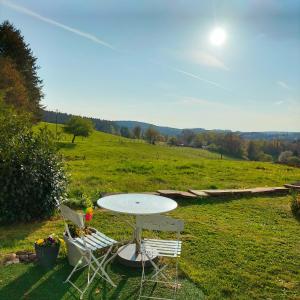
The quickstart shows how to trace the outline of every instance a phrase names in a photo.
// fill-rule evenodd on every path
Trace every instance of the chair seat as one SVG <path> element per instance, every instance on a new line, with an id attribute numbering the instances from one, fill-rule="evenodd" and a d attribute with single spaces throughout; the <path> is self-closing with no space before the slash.
<path id="1" fill-rule="evenodd" d="M 114 240 L 96 230 L 96 232 L 85 236 L 83 241 L 83 237 L 78 237 L 74 239 L 74 243 L 75 245 L 85 251 L 84 246 L 84 242 L 85 240 L 86 246 L 87 248 L 93 251 L 105 248 L 117 243 L 118 242 Z"/>
<path id="2" fill-rule="evenodd" d="M 171 257 L 180 257 L 181 253 L 181 249 L 182 243 L 181 241 L 174 240 L 170 240 L 150 239 L 143 239 L 142 242 L 142 248 L 143 246 L 146 251 L 153 249 L 155 249 L 158 255 L 158 256 Z"/>

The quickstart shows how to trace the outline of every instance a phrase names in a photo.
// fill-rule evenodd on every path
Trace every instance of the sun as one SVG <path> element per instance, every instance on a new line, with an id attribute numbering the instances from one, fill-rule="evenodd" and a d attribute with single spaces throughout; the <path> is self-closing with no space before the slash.
<path id="1" fill-rule="evenodd" d="M 210 34 L 210 41 L 213 45 L 218 46 L 220 46 L 224 44 L 226 40 L 227 36 L 226 32 L 223 28 L 219 27 L 215 27 Z"/>

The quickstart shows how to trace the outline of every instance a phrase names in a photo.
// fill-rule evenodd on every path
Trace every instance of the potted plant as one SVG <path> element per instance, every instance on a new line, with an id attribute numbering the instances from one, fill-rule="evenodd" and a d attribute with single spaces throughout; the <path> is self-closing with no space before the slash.
<path id="1" fill-rule="evenodd" d="M 52 268 L 54 265 L 56 261 L 59 251 L 61 243 L 62 244 L 64 244 L 64 240 L 61 239 L 57 236 L 53 234 L 47 237 L 48 238 L 38 239 L 35 243 L 35 250 L 37 259 L 39 264 L 44 267 L 47 268 Z"/>
<path id="2" fill-rule="evenodd" d="M 86 226 L 82 229 L 77 226 L 73 224 L 68 224 L 68 226 L 71 237 L 69 237 L 67 232 L 64 233 L 64 240 L 66 244 L 68 261 L 71 266 L 75 266 L 80 258 L 81 258 L 81 254 L 77 248 L 71 241 L 73 239 L 94 233 L 95 231 L 94 229 L 88 226 Z M 92 220 L 93 215 L 93 211 L 92 207 L 87 207 L 89 208 L 84 209 L 84 217 L 86 222 L 88 222 Z"/>

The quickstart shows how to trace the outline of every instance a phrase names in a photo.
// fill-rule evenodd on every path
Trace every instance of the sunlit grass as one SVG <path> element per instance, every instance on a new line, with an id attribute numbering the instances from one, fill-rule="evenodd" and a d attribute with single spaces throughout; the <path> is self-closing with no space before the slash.
<path id="1" fill-rule="evenodd" d="M 60 144 L 62 153 L 65 157 L 71 178 L 69 194 L 71 198 L 78 198 L 83 193 L 91 196 L 93 200 L 98 199 L 102 193 L 113 192 L 133 192 L 154 191 L 158 189 L 174 189 L 178 190 L 220 188 L 244 188 L 260 186 L 279 186 L 300 178 L 300 169 L 287 166 L 270 163 L 243 161 L 226 158 L 221 160 L 219 154 L 212 153 L 205 150 L 182 147 L 172 147 L 164 145 L 149 145 L 143 141 L 128 139 L 96 131 L 88 138 L 82 138 L 78 137 L 75 144 L 70 144 L 71 136 L 63 135 L 63 139 Z M 47 124 L 51 130 L 55 130 L 55 124 Z"/>
<path id="2" fill-rule="evenodd" d="M 292 216 L 289 205 L 290 196 L 231 199 L 215 199 L 179 200 L 179 207 L 170 214 L 185 221 L 185 230 L 183 234 L 183 252 L 180 261 L 180 270 L 182 285 L 178 299 L 207 299 L 298 299 L 300 294 L 300 255 L 299 222 Z M 221 160 L 219 155 L 202 150 L 186 148 L 177 148 L 160 145 L 153 146 L 140 141 L 130 140 L 94 131 L 92 136 L 87 139 L 78 138 L 75 145 L 70 144 L 71 137 L 67 136 L 60 142 L 61 152 L 64 155 L 71 178 L 69 196 L 78 199 L 83 192 L 96 200 L 102 192 L 125 192 L 154 191 L 158 189 L 223 188 L 267 186 L 277 186 L 300 178 L 300 169 L 274 164 L 233 160 L 228 158 Z M 76 290 L 62 283 L 71 269 L 62 256 L 54 270 L 45 272 L 32 264 L 23 264 L 0 267 L 0 299 L 77 299 Z M 0 247 L 2 255 L 18 250 L 33 249 L 34 240 L 52 233 L 63 234 L 63 223 L 57 215 L 52 220 L 27 224 L 8 225 L 0 227 Z M 117 289 L 112 289 L 100 282 L 95 283 L 87 294 L 86 299 L 137 299 L 140 273 L 120 266 L 116 263 L 110 267 L 109 272 L 118 285 Z M 119 216 L 97 209 L 91 225 L 118 240 L 128 239 L 133 232 Z M 83 273 L 76 279 L 78 283 L 84 283 Z M 166 293 L 165 289 L 157 289 L 158 296 Z"/>

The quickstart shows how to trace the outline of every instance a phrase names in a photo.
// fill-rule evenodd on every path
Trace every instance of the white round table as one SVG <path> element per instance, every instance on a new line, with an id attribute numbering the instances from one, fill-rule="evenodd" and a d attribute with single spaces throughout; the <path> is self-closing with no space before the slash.
<path id="1" fill-rule="evenodd" d="M 173 200 L 165 197 L 147 194 L 128 193 L 130 194 L 120 194 L 108 196 L 101 198 L 96 202 L 98 206 L 117 213 L 132 215 L 148 215 L 165 213 L 173 210 L 177 207 L 177 203 Z M 135 227 L 134 236 L 134 240 L 130 241 L 127 245 L 123 246 L 117 251 L 120 261 L 128 266 L 139 267 L 141 266 L 142 259 L 140 251 L 141 230 L 134 225 Z M 152 260 L 156 258 L 157 254 L 153 252 L 147 254 Z M 146 266 L 149 265 L 149 260 L 146 256 L 142 256 Z"/>

